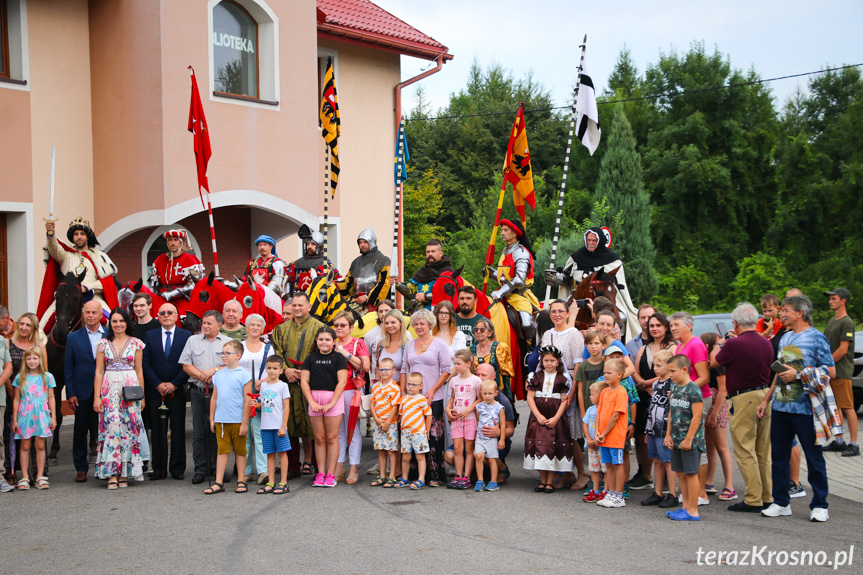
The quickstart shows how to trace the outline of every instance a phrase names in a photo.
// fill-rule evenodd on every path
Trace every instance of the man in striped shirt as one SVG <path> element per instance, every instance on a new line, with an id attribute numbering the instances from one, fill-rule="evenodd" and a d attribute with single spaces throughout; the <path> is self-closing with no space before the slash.
<path id="1" fill-rule="evenodd" d="M 402 478 L 399 482 L 400 488 L 408 484 L 407 478 L 410 467 L 411 453 L 415 453 L 417 457 L 418 471 L 418 479 L 410 484 L 411 488 L 416 490 L 421 489 L 425 486 L 426 460 L 425 454 L 429 452 L 428 433 L 431 423 L 431 409 L 427 398 L 421 394 L 423 383 L 422 375 L 418 373 L 412 373 L 407 377 L 406 386 L 406 395 L 399 400 L 399 412 L 401 423 Z"/>

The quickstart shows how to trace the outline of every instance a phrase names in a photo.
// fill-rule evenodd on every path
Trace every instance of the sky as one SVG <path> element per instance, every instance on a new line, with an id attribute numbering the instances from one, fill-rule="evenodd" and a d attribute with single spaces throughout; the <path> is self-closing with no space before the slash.
<path id="1" fill-rule="evenodd" d="M 580 53 L 579 43 L 588 34 L 587 51 L 591 74 L 598 93 L 603 90 L 622 47 L 627 46 L 640 73 L 657 62 L 661 53 L 686 53 L 693 41 L 703 41 L 709 54 L 716 48 L 730 59 L 732 67 L 746 71 L 753 67 L 761 78 L 770 78 L 863 62 L 863 3 L 859 0 L 825 0 L 816 4 L 794 0 L 727 0 L 723 2 L 673 1 L 648 2 L 627 0 L 588 2 L 541 0 L 518 2 L 511 0 L 372 0 L 373 2 L 448 47 L 455 58 L 444 65 L 443 70 L 420 82 L 434 112 L 448 104 L 449 96 L 465 87 L 470 67 L 475 60 L 484 68 L 495 62 L 510 70 L 517 80 L 533 69 L 534 79 L 550 90 L 556 106 L 570 105 Z M 798 88 L 806 90 L 806 77 L 770 82 L 779 109 Z M 429 61 L 401 56 L 401 79 L 407 80 L 432 66 Z M 415 83 L 403 92 L 405 114 L 416 105 Z"/>

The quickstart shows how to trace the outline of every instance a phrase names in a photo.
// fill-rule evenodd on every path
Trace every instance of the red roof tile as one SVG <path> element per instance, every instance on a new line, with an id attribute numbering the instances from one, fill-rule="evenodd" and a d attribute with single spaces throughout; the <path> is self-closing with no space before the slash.
<path id="1" fill-rule="evenodd" d="M 445 61 L 453 57 L 447 53 L 447 47 L 376 5 L 368 0 L 317 0 L 319 32 L 325 36 L 329 35 L 345 37 L 363 43 L 367 43 L 402 53 L 434 60 L 443 53 Z M 321 12 L 324 17 L 321 21 Z"/>

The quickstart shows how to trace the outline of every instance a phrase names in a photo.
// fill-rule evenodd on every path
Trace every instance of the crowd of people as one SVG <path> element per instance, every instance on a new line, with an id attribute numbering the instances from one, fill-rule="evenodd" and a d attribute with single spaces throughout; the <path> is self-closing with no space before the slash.
<path id="1" fill-rule="evenodd" d="M 376 313 L 376 325 L 361 338 L 352 336 L 356 314 L 341 310 L 328 325 L 311 315 L 311 297 L 294 289 L 282 308 L 284 321 L 265 336 L 266 319 L 253 313 L 241 324 L 242 308 L 234 299 L 203 315 L 196 335 L 178 326 L 179 310 L 169 300 L 154 310 L 151 294 L 136 293 L 128 309 L 118 306 L 103 314 L 104 302 L 92 297 L 82 305 L 81 328 L 68 334 L 65 350 L 65 399 L 74 414 L 72 453 L 78 484 L 89 481 L 91 464 L 109 490 L 128 488 L 131 481 L 187 478 L 186 408 L 192 409 L 192 484 L 215 478 L 203 493 L 222 494 L 234 474 L 236 493 L 281 494 L 289 492 L 289 481 L 306 475 L 314 487 L 358 484 L 363 443 L 361 419 L 367 420 L 378 456 L 371 487 L 497 491 L 510 477 L 512 439 L 518 424 L 513 383 L 515 360 L 507 343 L 497 340 L 493 322 L 477 312 L 478 291 L 468 284 L 458 289 L 456 306 L 446 300 L 433 307 L 427 295 L 436 276 L 422 273 L 410 285 L 419 308 L 408 316 L 377 292 L 382 266 L 373 237 L 360 237 L 361 255 L 346 280 Z M 575 490 L 583 500 L 608 508 L 625 507 L 631 490 L 653 490 L 640 504 L 665 509 L 669 519 L 699 521 L 699 506 L 739 499 L 732 477 L 735 458 L 746 488 L 742 499 L 727 509 L 773 517 L 791 515 L 790 498 L 807 495 L 799 481 L 800 451 L 805 457 L 812 491 L 811 521 L 826 521 L 828 484 L 823 449 L 834 449 L 849 457 L 860 455 L 851 384 L 855 327 L 845 308 L 852 294 L 840 287 L 825 294 L 834 313 L 823 334 L 812 326 L 812 302 L 796 289 L 781 299 L 769 293 L 760 301 L 763 318 L 752 304 L 742 302 L 733 311 L 730 332 L 693 334 L 693 317 L 683 310 L 667 316 L 646 303 L 635 313 L 640 332 L 622 342 L 626 327 L 613 303 L 599 296 L 590 303 L 591 323 L 583 330 L 575 326 L 581 301 L 554 300 L 536 321 L 536 347 L 527 359 L 523 468 L 539 472 L 535 493 Z M 0 325 L 14 325 L 8 340 L 0 338 L 2 437 L 0 491 L 47 489 L 46 441 L 57 429 L 60 414 L 37 316 L 29 312 L 11 323 L 8 310 L 0 306 Z M 532 252 L 521 247 L 524 229 L 507 220 L 509 256 L 528 258 L 532 282 Z M 436 273 L 449 266 L 436 239 L 427 245 L 428 267 Z M 531 293 L 509 278 L 497 298 Z M 310 236 L 306 258 L 315 260 L 317 238 Z M 595 249 L 599 232 L 584 238 Z M 721 466 L 724 481 L 717 489 L 716 472 Z M 634 453 L 637 470 L 632 476 L 629 456 Z M 843 416 L 849 433 L 844 443 Z"/>

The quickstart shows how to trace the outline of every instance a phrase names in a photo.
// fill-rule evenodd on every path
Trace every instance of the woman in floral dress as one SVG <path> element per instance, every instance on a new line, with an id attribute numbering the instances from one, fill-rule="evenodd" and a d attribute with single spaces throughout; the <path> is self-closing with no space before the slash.
<path id="1" fill-rule="evenodd" d="M 143 342 L 134 337 L 134 325 L 125 309 L 115 308 L 110 315 L 110 328 L 106 337 L 97 346 L 97 361 L 94 385 L 94 410 L 99 413 L 99 443 L 96 467 L 96 476 L 108 480 L 108 490 L 127 487 L 129 477 L 135 478 L 143 476 L 140 437 L 143 424 L 141 412 L 145 401 L 128 402 L 124 399 L 123 388 L 129 386 L 143 386 L 142 361 Z"/>

